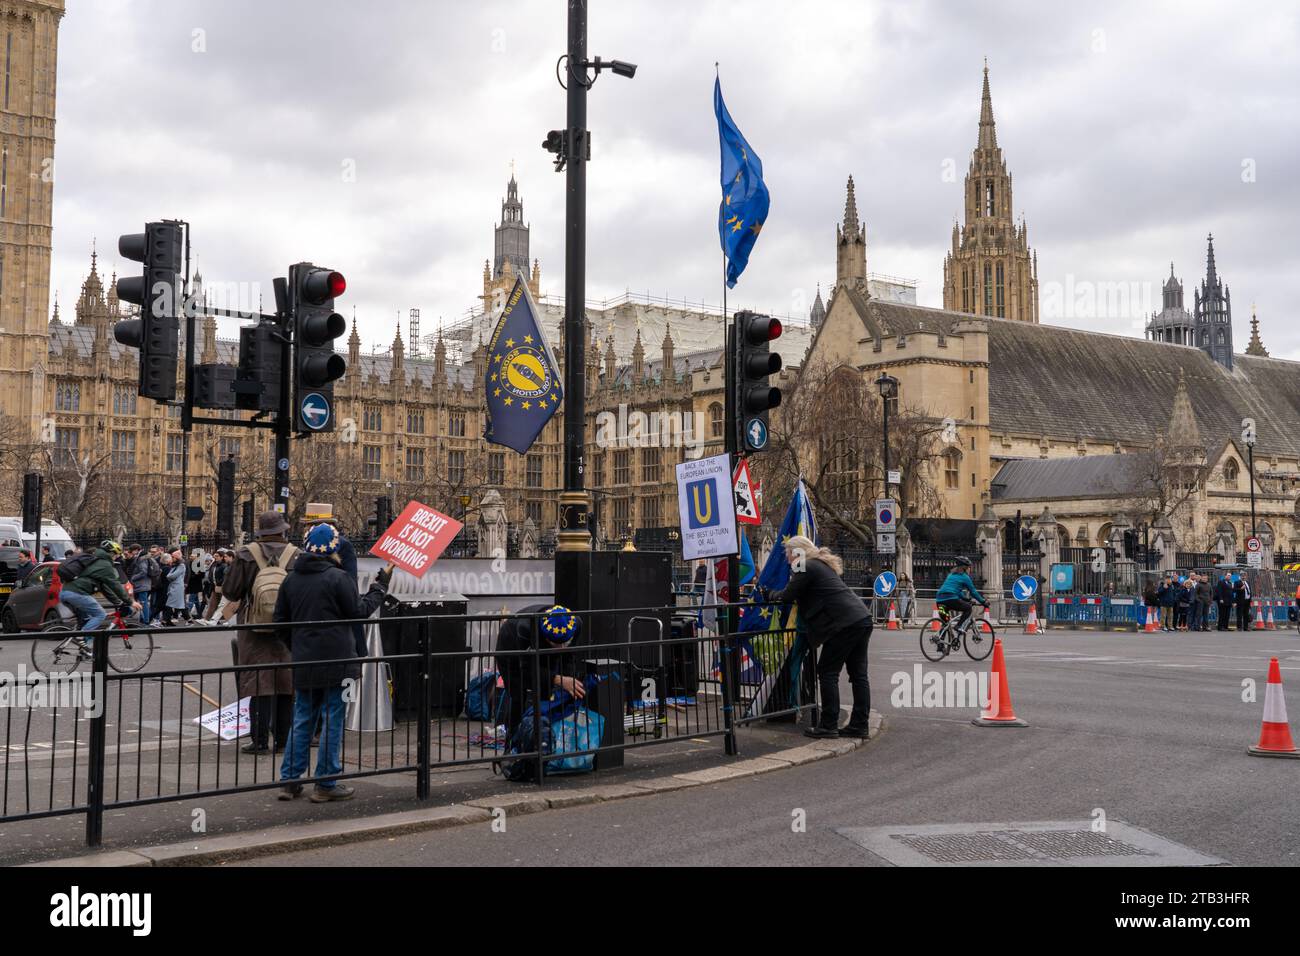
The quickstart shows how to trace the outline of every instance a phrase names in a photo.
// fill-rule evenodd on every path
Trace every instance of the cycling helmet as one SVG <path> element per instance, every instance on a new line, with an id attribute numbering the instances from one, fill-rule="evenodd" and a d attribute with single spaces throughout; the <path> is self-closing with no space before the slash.
<path id="1" fill-rule="evenodd" d="M 960 555 L 955 558 L 954 563 L 956 567 L 971 567 L 972 565 L 970 559 L 963 555 Z"/>
<path id="2" fill-rule="evenodd" d="M 112 557 L 116 557 L 122 555 L 122 547 L 116 540 L 106 539 L 100 543 L 100 548 L 106 552 Z"/>

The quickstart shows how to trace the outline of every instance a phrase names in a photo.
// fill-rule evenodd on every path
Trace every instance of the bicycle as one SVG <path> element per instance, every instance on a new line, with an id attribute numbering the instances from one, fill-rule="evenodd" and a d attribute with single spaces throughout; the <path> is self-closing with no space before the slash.
<path id="1" fill-rule="evenodd" d="M 932 662 L 942 661 L 964 644 L 967 655 L 974 661 L 981 661 L 987 658 L 992 651 L 996 637 L 995 629 L 990 622 L 972 616 L 963 628 L 958 628 L 947 608 L 939 607 L 938 611 L 941 627 L 935 631 L 933 619 L 924 624 L 919 635 L 920 644 L 923 655 Z"/>
<path id="2" fill-rule="evenodd" d="M 145 667 L 151 658 L 154 648 L 153 635 L 147 631 L 132 634 L 126 633 L 127 624 L 119 608 L 113 608 L 101 628 L 95 632 L 96 637 L 108 641 L 108 666 L 120 673 L 133 673 Z M 56 637 L 36 637 L 31 646 L 31 660 L 36 670 L 45 673 L 67 673 L 75 671 L 93 658 L 93 648 L 87 646 L 84 638 L 79 636 Z M 43 625 L 42 634 L 56 634 L 79 630 L 79 625 L 61 618 Z"/>

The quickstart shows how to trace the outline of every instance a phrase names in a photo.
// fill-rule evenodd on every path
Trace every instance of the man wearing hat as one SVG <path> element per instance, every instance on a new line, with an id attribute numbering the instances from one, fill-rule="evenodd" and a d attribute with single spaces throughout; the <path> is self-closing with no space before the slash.
<path id="1" fill-rule="evenodd" d="M 255 629 L 245 626 L 250 616 L 251 593 L 258 573 L 264 567 L 278 566 L 291 569 L 299 550 L 287 542 L 288 524 L 279 512 L 269 509 L 258 516 L 253 545 L 243 545 L 236 553 L 223 581 L 223 594 L 226 599 L 241 604 L 237 613 L 237 652 L 239 665 L 289 663 L 292 659 L 284 630 Z M 293 684 L 290 667 L 239 673 L 240 696 L 250 696 L 251 741 L 242 750 L 248 754 L 272 753 L 270 741 L 273 732 L 276 751 L 283 750 L 287 742 L 291 725 Z"/>
<path id="2" fill-rule="evenodd" d="M 302 794 L 301 776 L 308 770 L 311 738 L 318 719 L 323 716 L 315 777 L 331 777 L 343 771 L 341 757 L 345 716 L 344 683 L 360 679 L 361 665 L 350 660 L 364 655 L 348 621 L 368 618 L 384 600 L 393 568 L 391 564 L 379 572 L 367 593 L 360 596 L 356 585 L 339 563 L 340 534 L 330 523 L 313 525 L 304 540 L 303 550 L 280 589 L 274 612 L 275 623 L 295 623 L 291 639 L 294 697 L 293 724 L 281 767 L 281 800 L 290 800 Z M 353 788 L 334 780 L 317 782 L 310 797 L 313 803 L 347 799 L 354 794 Z"/>
<path id="3" fill-rule="evenodd" d="M 581 618 L 565 607 L 539 604 L 524 607 L 500 626 L 495 651 L 528 651 L 534 648 L 567 648 L 575 645 L 581 633 Z M 510 654 L 496 657 L 496 664 L 504 682 L 509 704 L 507 737 L 519 724 L 533 691 L 533 660 L 529 654 Z M 545 699 L 549 699 L 555 690 L 563 689 L 576 698 L 585 697 L 585 684 L 576 675 L 574 653 L 555 653 L 540 656 L 540 667 Z M 536 629 L 541 631 L 541 642 L 537 640 Z"/>

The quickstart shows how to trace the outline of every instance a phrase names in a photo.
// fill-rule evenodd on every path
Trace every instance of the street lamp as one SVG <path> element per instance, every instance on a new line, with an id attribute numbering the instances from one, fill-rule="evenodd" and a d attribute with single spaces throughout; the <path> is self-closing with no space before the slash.
<path id="1" fill-rule="evenodd" d="M 883 418 L 883 483 L 884 493 L 888 495 L 889 477 L 889 413 L 890 401 L 897 399 L 899 380 L 883 371 L 875 382 L 882 398 Z"/>
<path id="2" fill-rule="evenodd" d="M 1256 513 L 1255 490 L 1253 459 L 1253 450 L 1256 440 L 1256 424 L 1254 418 L 1243 418 L 1241 425 L 1241 437 L 1248 450 L 1248 462 L 1250 489 L 1251 521 L 1251 538 L 1256 537 Z"/>

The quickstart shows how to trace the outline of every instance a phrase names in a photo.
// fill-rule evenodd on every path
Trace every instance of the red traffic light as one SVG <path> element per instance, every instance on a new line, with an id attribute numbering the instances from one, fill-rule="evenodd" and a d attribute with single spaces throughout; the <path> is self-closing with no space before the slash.
<path id="1" fill-rule="evenodd" d="M 341 273 L 325 269 L 318 269 L 310 271 L 303 281 L 303 296 L 309 303 L 318 305 L 343 294 L 347 286 L 345 277 Z"/>
<path id="2" fill-rule="evenodd" d="M 747 345 L 761 345 L 780 337 L 784 328 L 779 319 L 758 315 L 751 315 L 746 317 L 743 326 L 744 338 Z"/>

